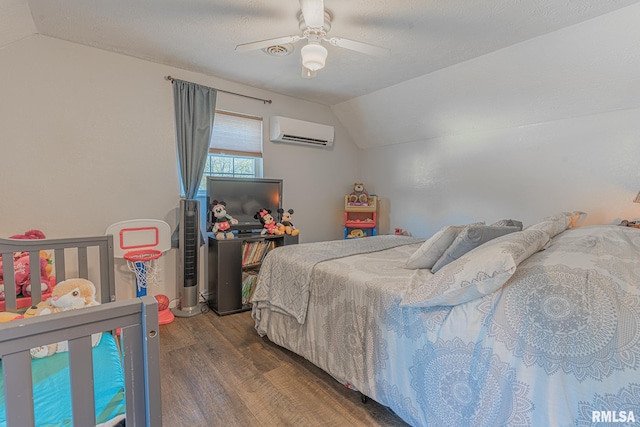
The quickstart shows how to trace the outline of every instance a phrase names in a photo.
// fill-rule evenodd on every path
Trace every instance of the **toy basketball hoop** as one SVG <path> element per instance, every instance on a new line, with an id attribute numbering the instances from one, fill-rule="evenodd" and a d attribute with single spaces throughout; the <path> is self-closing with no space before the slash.
<path id="1" fill-rule="evenodd" d="M 158 259 L 162 254 L 162 251 L 151 249 L 145 249 L 141 250 L 129 251 L 122 256 L 127 262 L 129 270 L 135 274 L 137 293 L 140 293 L 150 285 L 157 285 L 159 276 Z"/>
<path id="2" fill-rule="evenodd" d="M 114 257 L 125 259 L 129 270 L 135 274 L 136 288 L 136 297 L 147 295 L 147 288 L 158 284 L 160 279 L 160 269 L 158 261 L 162 254 L 171 248 L 171 233 L 169 225 L 163 221 L 151 219 L 139 219 L 118 222 L 108 227 L 106 233 L 114 236 Z"/>

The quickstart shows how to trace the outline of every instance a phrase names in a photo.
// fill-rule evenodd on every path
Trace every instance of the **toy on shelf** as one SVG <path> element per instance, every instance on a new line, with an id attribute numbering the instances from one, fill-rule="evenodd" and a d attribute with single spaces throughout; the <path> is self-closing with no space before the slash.
<path id="1" fill-rule="evenodd" d="M 291 221 L 294 213 L 294 209 L 289 209 L 286 211 L 279 207 L 278 211 L 280 218 L 280 223 L 284 228 L 284 233 L 289 235 L 296 236 L 299 234 L 299 230 L 295 227 Z"/>
<path id="2" fill-rule="evenodd" d="M 284 235 L 284 226 L 281 224 L 276 222 L 272 215 L 270 209 L 263 208 L 254 215 L 254 218 L 260 220 L 263 226 L 263 228 L 260 234 L 263 235 L 267 234 L 272 235 Z"/>
<path id="3" fill-rule="evenodd" d="M 359 238 L 366 237 L 367 235 L 365 231 L 361 229 L 352 229 L 349 234 L 347 234 L 346 238 L 349 239 Z"/>
<path id="4" fill-rule="evenodd" d="M 210 210 L 213 216 L 213 224 L 212 231 L 217 239 L 232 239 L 235 237 L 230 228 L 230 224 L 238 224 L 237 220 L 227 213 L 226 208 L 226 202 L 214 200 L 210 206 Z"/>
<path id="5" fill-rule="evenodd" d="M 348 202 L 353 205 L 368 205 L 369 201 L 369 196 L 367 192 L 364 187 L 364 184 L 356 182 L 354 185 L 353 191 L 349 194 L 348 198 Z"/>

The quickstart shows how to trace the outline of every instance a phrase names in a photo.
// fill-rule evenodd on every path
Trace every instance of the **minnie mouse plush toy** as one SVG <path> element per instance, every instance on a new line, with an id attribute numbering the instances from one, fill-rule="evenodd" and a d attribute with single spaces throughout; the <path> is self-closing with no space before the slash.
<path id="1" fill-rule="evenodd" d="M 284 227 L 281 223 L 276 223 L 269 209 L 263 208 L 254 215 L 254 218 L 259 220 L 263 226 L 263 230 L 261 231 L 261 235 L 269 234 L 272 235 L 280 235 L 284 234 Z"/>

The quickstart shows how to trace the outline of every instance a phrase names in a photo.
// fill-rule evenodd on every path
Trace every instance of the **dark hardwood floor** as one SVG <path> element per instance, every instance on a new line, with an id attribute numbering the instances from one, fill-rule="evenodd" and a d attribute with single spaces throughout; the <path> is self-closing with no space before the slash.
<path id="1" fill-rule="evenodd" d="M 404 422 L 384 407 L 371 400 L 362 404 L 360 394 L 346 388 L 327 374 L 304 359 L 272 343 L 266 338 L 258 337 L 249 312 L 219 317 L 211 311 L 191 318 L 176 318 L 174 322 L 160 327 L 163 426 L 296 426 L 407 426 Z"/>

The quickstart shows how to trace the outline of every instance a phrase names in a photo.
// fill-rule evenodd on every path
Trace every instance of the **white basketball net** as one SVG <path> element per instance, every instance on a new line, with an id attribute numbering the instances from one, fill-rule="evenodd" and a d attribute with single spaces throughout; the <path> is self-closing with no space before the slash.
<path id="1" fill-rule="evenodd" d="M 154 286 L 158 284 L 160 270 L 158 264 L 158 259 L 145 260 L 133 261 L 127 260 L 127 264 L 130 271 L 134 273 L 136 277 L 136 284 L 139 290 L 148 287 L 149 285 Z"/>

